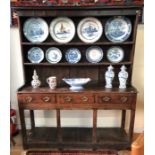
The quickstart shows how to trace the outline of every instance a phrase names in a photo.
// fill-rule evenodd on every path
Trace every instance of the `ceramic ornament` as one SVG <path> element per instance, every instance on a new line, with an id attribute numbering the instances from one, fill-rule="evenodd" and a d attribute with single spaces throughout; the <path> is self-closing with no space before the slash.
<path id="1" fill-rule="evenodd" d="M 128 72 L 126 71 L 126 67 L 123 65 L 121 68 L 121 70 L 118 75 L 119 81 L 119 88 L 121 89 L 125 89 L 126 88 L 126 84 L 128 77 Z"/>
<path id="2" fill-rule="evenodd" d="M 40 81 L 38 76 L 36 70 L 34 70 L 32 78 L 34 80 L 31 81 L 31 85 L 33 88 L 37 88 L 41 85 L 41 81 Z"/>
<path id="3" fill-rule="evenodd" d="M 113 68 L 110 64 L 110 66 L 108 66 L 108 69 L 105 74 L 105 79 L 106 83 L 105 88 L 112 88 L 112 82 L 114 78 L 115 74 L 113 70 Z"/>

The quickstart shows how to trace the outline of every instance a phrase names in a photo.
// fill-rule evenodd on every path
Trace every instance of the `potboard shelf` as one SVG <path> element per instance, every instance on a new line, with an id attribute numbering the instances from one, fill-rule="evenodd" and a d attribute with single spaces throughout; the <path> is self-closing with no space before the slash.
<path id="1" fill-rule="evenodd" d="M 115 144 L 120 147 L 126 149 L 130 147 L 130 142 L 126 133 L 124 129 L 118 128 L 97 128 L 97 132 L 96 130 L 97 136 L 97 141 L 96 145 L 93 141 L 92 135 L 93 131 L 93 128 L 82 128 L 76 127 L 78 128 L 63 127 L 59 130 L 61 130 L 61 137 L 59 142 L 57 137 L 58 135 L 57 128 L 43 127 L 37 127 L 32 131 L 29 130 L 27 133 L 28 135 L 28 142 L 36 146 L 47 148 L 51 147 L 52 145 L 53 147 L 57 144 L 59 144 L 62 148 L 63 149 L 70 147 L 77 147 L 90 148 L 94 146 L 98 148 L 110 148 L 114 149 L 115 148 Z"/>

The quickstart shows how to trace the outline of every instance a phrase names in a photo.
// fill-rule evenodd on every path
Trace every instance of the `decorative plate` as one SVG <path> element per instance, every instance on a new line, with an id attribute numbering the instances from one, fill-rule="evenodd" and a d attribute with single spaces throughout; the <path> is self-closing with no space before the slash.
<path id="1" fill-rule="evenodd" d="M 78 24 L 77 31 L 78 35 L 81 40 L 86 43 L 93 43 L 97 41 L 101 37 L 103 30 L 102 24 L 101 23 L 98 19 L 90 17 L 91 18 L 85 18 L 79 22 L 81 23 Z"/>
<path id="2" fill-rule="evenodd" d="M 28 58 L 31 63 L 40 63 L 44 58 L 44 53 L 42 49 L 38 47 L 32 47 L 28 52 Z"/>
<path id="3" fill-rule="evenodd" d="M 124 56 L 124 52 L 122 48 L 120 47 L 114 46 L 116 47 L 112 47 L 108 49 L 107 54 L 107 58 L 110 62 L 114 63 L 118 63 L 123 60 Z"/>
<path id="4" fill-rule="evenodd" d="M 75 63 L 79 62 L 81 58 L 81 54 L 79 50 L 76 48 L 71 48 L 69 49 L 68 49 L 65 55 L 66 59 L 69 63 Z"/>
<path id="5" fill-rule="evenodd" d="M 50 32 L 51 36 L 56 42 L 61 43 L 66 43 L 70 42 L 73 38 L 75 34 L 75 26 L 72 20 L 66 17 L 60 17 L 55 19 L 51 22 L 50 27 Z"/>
<path id="6" fill-rule="evenodd" d="M 86 51 L 86 58 L 89 62 L 93 63 L 97 63 L 101 61 L 103 57 L 104 53 L 103 55 L 103 51 L 100 47 L 96 46 L 93 46 L 89 47 Z"/>
<path id="7" fill-rule="evenodd" d="M 49 29 L 47 24 L 46 21 L 41 18 L 29 18 L 29 20 L 28 18 L 24 24 L 23 29 L 23 31 L 25 36 L 30 42 L 35 43 L 40 43 L 44 41 L 45 41 L 49 34 Z"/>
<path id="8" fill-rule="evenodd" d="M 48 49 L 47 48 L 46 55 L 45 56 L 47 61 L 51 63 L 57 63 L 61 60 L 62 56 L 62 55 L 61 51 L 57 48 L 56 47 L 52 47 Z"/>
<path id="9" fill-rule="evenodd" d="M 132 25 L 130 20 L 128 18 L 120 16 L 116 17 L 113 17 L 108 20 L 105 25 L 105 34 L 108 40 L 114 42 L 121 42 L 126 41 L 129 37 L 131 33 L 132 29 Z"/>

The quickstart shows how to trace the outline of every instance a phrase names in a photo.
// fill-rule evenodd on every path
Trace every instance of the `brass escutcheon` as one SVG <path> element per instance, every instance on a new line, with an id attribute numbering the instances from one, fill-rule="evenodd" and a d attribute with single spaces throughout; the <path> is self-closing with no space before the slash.
<path id="1" fill-rule="evenodd" d="M 83 95 L 82 100 L 83 102 L 87 102 L 88 101 L 88 97 L 84 96 Z"/>
<path id="2" fill-rule="evenodd" d="M 71 102 L 72 98 L 68 96 L 67 96 L 63 98 L 65 99 L 64 100 L 67 102 Z"/>
<path id="3" fill-rule="evenodd" d="M 45 102 L 49 102 L 50 101 L 50 97 L 47 96 L 43 98 L 44 103 Z"/>
<path id="4" fill-rule="evenodd" d="M 107 96 L 103 96 L 105 97 L 102 97 L 102 100 L 106 102 L 110 101 L 111 99 L 111 98 Z"/>
<path id="5" fill-rule="evenodd" d="M 127 102 L 128 98 L 124 96 L 122 97 L 121 98 L 121 102 L 123 103 Z"/>
<path id="6" fill-rule="evenodd" d="M 33 97 L 29 96 L 25 98 L 26 102 L 26 103 L 30 103 L 32 100 L 32 98 Z"/>

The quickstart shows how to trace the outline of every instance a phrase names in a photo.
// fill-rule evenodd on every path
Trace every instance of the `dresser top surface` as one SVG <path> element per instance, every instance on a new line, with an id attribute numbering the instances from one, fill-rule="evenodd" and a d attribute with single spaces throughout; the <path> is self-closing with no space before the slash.
<path id="1" fill-rule="evenodd" d="M 116 87 L 109 89 L 105 88 L 100 86 L 101 87 L 96 86 L 86 87 L 84 87 L 84 89 L 76 91 L 68 89 L 70 88 L 66 86 L 67 87 L 57 87 L 57 88 L 53 90 L 48 87 L 45 87 L 33 88 L 30 86 L 24 86 L 18 90 L 19 95 L 20 93 L 26 93 L 137 93 L 137 92 L 136 88 L 135 88 L 131 86 L 132 87 L 128 87 L 125 89 L 120 89 L 117 87 Z"/>

